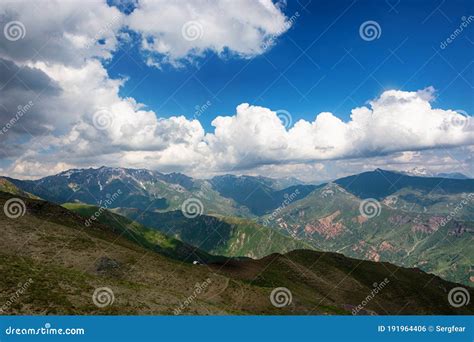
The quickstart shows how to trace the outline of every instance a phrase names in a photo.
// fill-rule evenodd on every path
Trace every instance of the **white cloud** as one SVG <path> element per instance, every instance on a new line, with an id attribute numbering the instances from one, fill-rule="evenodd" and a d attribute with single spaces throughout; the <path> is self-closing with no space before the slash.
<path id="1" fill-rule="evenodd" d="M 420 152 L 410 151 L 400 152 L 399 156 L 395 157 L 394 160 L 395 161 L 403 163 L 407 163 L 412 161 L 417 158 L 420 157 Z"/>
<path id="2" fill-rule="evenodd" d="M 45 61 L 77 66 L 83 63 L 86 59 L 91 57 L 110 58 L 117 45 L 116 35 L 123 24 L 124 15 L 116 8 L 108 6 L 105 1 L 80 1 L 76 0 L 60 1 L 42 1 L 38 2 L 26 1 L 2 1 L 0 9 L 0 15 L 5 23 L 13 20 L 21 22 L 25 29 L 25 34 L 23 39 L 16 41 L 6 40 L 3 34 L 0 38 L 0 57 L 8 58 L 20 63 L 27 61 Z"/>
<path id="3" fill-rule="evenodd" d="M 264 47 L 270 41 L 284 33 L 290 26 L 280 8 L 269 0 L 243 0 L 239 1 L 219 0 L 214 1 L 202 0 L 187 1 L 147 0 L 141 0 L 135 10 L 128 16 L 127 21 L 129 28 L 142 34 L 142 47 L 144 51 L 151 53 L 148 61 L 151 65 L 159 65 L 167 62 L 176 65 L 180 65 L 183 59 L 189 59 L 202 55 L 207 51 L 212 51 L 220 55 L 227 51 L 245 57 L 251 57 L 264 52 Z"/>
<path id="4" fill-rule="evenodd" d="M 61 162 L 56 162 L 46 163 L 42 161 L 17 160 L 10 168 L 9 174 L 14 175 L 28 175 L 28 177 L 33 179 L 40 178 L 45 176 L 45 171 L 48 170 L 47 175 L 56 174 L 69 169 L 73 168 L 73 165 Z"/>
<path id="5" fill-rule="evenodd" d="M 353 109 L 347 123 L 328 112 L 320 113 L 313 121 L 299 120 L 288 130 L 273 110 L 244 103 L 238 106 L 234 115 L 213 119 L 214 132 L 206 133 L 198 120 L 189 120 L 179 115 L 164 119 L 134 99 L 120 96 L 120 88 L 127 79 L 111 79 L 101 61 L 110 57 L 118 46 L 117 35 L 125 23 L 142 34 L 145 50 L 153 51 L 152 63 L 168 62 L 177 65 L 183 60 L 199 56 L 209 50 L 219 54 L 229 50 L 241 56 L 252 56 L 263 52 L 262 45 L 288 28 L 284 14 L 270 0 L 248 1 L 242 12 L 243 2 L 219 1 L 215 7 L 208 1 L 173 2 L 165 1 L 140 1 L 136 10 L 128 17 L 103 1 L 91 2 L 68 1 L 56 2 L 44 1 L 39 8 L 29 2 L 4 2 L 0 12 L 8 20 L 21 20 L 26 28 L 25 39 L 13 42 L 0 39 L 0 58 L 8 70 L 0 69 L 0 75 L 14 74 L 21 78 L 21 82 L 13 81 L 3 88 L 0 102 L 6 110 L 0 112 L 0 119 L 7 121 L 20 100 L 40 95 L 32 110 L 19 121 L 6 138 L 0 137 L 0 156 L 7 158 L 18 157 L 4 169 L 8 175 L 19 177 L 39 176 L 74 166 L 108 165 L 151 168 L 166 171 L 181 171 L 202 176 L 215 173 L 239 170 L 262 172 L 273 171 L 280 174 L 314 172 L 323 170 L 319 161 L 378 156 L 407 151 L 396 163 L 419 158 L 417 151 L 442 147 L 452 147 L 474 144 L 473 125 L 464 116 L 454 111 L 432 108 L 435 95 L 433 87 L 414 92 L 395 90 L 386 91 L 366 106 Z M 204 31 L 198 39 L 183 39 L 182 26 L 191 20 L 198 22 Z"/>
<path id="6" fill-rule="evenodd" d="M 154 112 L 146 110 L 132 99 L 123 99 L 118 96 L 120 82 L 111 82 L 104 73 L 95 83 L 81 83 L 80 91 L 88 98 L 89 109 L 83 108 L 80 118 L 67 133 L 56 138 L 46 137 L 38 138 L 42 145 L 48 145 L 54 152 L 45 154 L 29 152 L 28 158 L 19 158 L 26 163 L 43 161 L 47 163 L 61 161 L 70 165 L 100 165 L 105 164 L 156 169 L 167 171 L 178 170 L 197 175 L 243 170 L 273 170 L 280 175 L 288 174 L 290 170 L 304 170 L 303 164 L 338 159 L 367 158 L 396 153 L 391 162 L 409 164 L 420 158 L 419 151 L 444 147 L 454 147 L 474 144 L 472 123 L 460 126 L 459 121 L 463 116 L 454 111 L 432 108 L 429 100 L 433 101 L 433 96 L 425 97 L 427 92 L 434 94 L 432 89 L 421 92 L 387 91 L 371 102 L 369 107 L 360 107 L 353 109 L 350 121 L 344 122 L 330 113 L 320 113 L 313 121 L 299 120 L 290 130 L 286 129 L 274 110 L 246 104 L 238 105 L 236 115 L 216 118 L 212 123 L 215 128 L 213 133 L 206 133 L 198 120 L 188 120 L 182 116 L 159 120 Z M 107 104 L 112 123 L 103 129 L 98 129 L 94 126 L 92 118 L 99 105 Z M 68 69 L 57 73 L 54 80 L 62 87 L 77 72 Z M 94 74 L 100 74 L 101 66 L 98 62 L 86 65 Z M 75 98 L 74 89 L 64 90 L 64 97 Z M 20 167 L 17 162 L 14 170 L 29 170 Z M 48 72 L 50 78 L 56 73 Z M 452 159 L 443 161 L 452 164 Z M 306 170 L 315 170 L 313 166 Z"/>
<path id="7" fill-rule="evenodd" d="M 238 107 L 236 115 L 231 117 L 219 117 L 214 120 L 215 132 L 205 137 L 216 159 L 216 163 L 229 167 L 247 167 L 251 165 L 272 164 L 360 157 L 368 157 L 402 151 L 410 151 L 428 149 L 443 146 L 460 146 L 474 143 L 473 126 L 465 117 L 455 111 L 432 108 L 430 101 L 434 100 L 434 89 L 428 88 L 418 92 L 411 92 L 392 90 L 386 91 L 378 98 L 370 102 L 370 107 L 359 107 L 352 110 L 349 122 L 344 122 L 330 113 L 320 113 L 313 121 L 299 120 L 291 129 L 286 130 L 278 118 L 277 113 L 265 108 L 243 104 Z"/>
<path id="8" fill-rule="evenodd" d="M 0 156 L 10 158 L 17 156 L 30 160 L 37 153 L 39 159 L 62 158 L 85 162 L 96 156 L 121 154 L 127 160 L 137 163 L 144 159 L 171 165 L 187 163 L 183 156 L 202 154 L 204 131 L 199 122 L 186 120 L 183 116 L 161 119 L 131 98 L 121 98 L 119 91 L 125 79 L 111 79 L 102 64 L 102 60 L 111 58 L 118 46 L 118 36 L 124 44 L 131 36 L 123 30 L 128 22 L 130 28 L 138 27 L 144 37 L 168 46 L 162 53 L 165 60 L 176 65 L 180 59 L 190 59 L 208 50 L 221 54 L 226 48 L 241 56 L 249 56 L 263 52 L 260 46 L 271 34 L 273 38 L 281 34 L 288 28 L 285 17 L 278 7 L 268 0 L 258 2 L 250 1 L 244 3 L 251 12 L 245 13 L 232 1 L 213 4 L 207 1 L 157 2 L 140 1 L 132 15 L 128 16 L 102 0 L 84 2 L 76 0 L 58 2 L 45 0 L 41 4 L 28 1 L 2 1 L 0 12 L 1 22 L 20 21 L 24 28 L 22 39 L 10 41 L 3 33 L 0 38 L 0 72 L 2 93 L 0 97 L 0 118 L 5 124 L 15 116 L 16 108 L 26 100 L 33 100 L 35 107 L 9 130 L 9 134 L 0 136 Z M 181 26 L 193 18 L 203 23 L 205 32 L 200 40 L 184 39 Z M 96 112 L 105 110 L 111 126 L 99 131 L 93 126 Z M 159 155 L 147 156 L 148 151 L 163 151 Z M 14 168 L 19 174 L 33 168 Z M 173 155 L 178 150 L 181 159 Z M 31 146 L 42 147 L 35 151 Z M 145 155 L 138 156 L 138 151 Z"/>

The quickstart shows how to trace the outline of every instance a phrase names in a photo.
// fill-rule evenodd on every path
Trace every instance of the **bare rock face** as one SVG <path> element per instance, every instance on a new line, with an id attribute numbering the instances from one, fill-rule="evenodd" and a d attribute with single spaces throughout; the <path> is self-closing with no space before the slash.
<path id="1" fill-rule="evenodd" d="M 122 269 L 121 265 L 118 261 L 105 256 L 103 256 L 96 261 L 95 266 L 95 272 L 101 275 L 114 276 L 118 276 L 122 275 Z"/>
<path id="2" fill-rule="evenodd" d="M 343 233 L 346 227 L 340 222 L 335 220 L 341 213 L 338 209 L 337 211 L 328 216 L 321 218 L 317 220 L 312 223 L 308 223 L 305 227 L 305 233 L 310 234 L 317 233 L 327 239 L 325 240 L 334 238 Z"/>

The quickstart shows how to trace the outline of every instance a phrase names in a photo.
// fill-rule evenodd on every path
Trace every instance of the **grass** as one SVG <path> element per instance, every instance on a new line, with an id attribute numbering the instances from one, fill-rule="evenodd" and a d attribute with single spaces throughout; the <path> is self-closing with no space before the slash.
<path id="1" fill-rule="evenodd" d="M 120 235 L 121 230 L 99 223 L 84 228 L 84 218 L 59 206 L 40 201 L 24 198 L 27 208 L 25 216 L 14 220 L 0 214 L 1 237 L 0 242 L 0 273 L 8 276 L 0 277 L 0 300 L 4 303 L 16 292 L 19 282 L 23 283 L 31 277 L 33 282 L 19 298 L 5 310 L 5 314 L 89 314 L 93 315 L 138 314 L 143 315 L 170 314 L 194 292 L 195 284 L 211 278 L 210 286 L 185 309 L 184 314 L 347 314 L 344 304 L 358 305 L 372 289 L 372 284 L 388 277 L 397 267 L 390 265 L 352 259 L 337 254 L 303 250 L 293 251 L 284 255 L 272 255 L 260 260 L 221 259 L 218 263 L 197 266 L 171 258 L 159 251 L 141 245 L 132 239 Z M 473 314 L 473 305 L 455 309 L 446 302 L 446 291 L 457 285 L 415 270 L 401 269 L 396 272 L 397 281 L 390 279 L 390 283 L 366 308 L 381 314 L 395 314 L 401 309 L 400 314 Z M 293 294 L 293 304 L 283 308 L 274 308 L 269 299 L 272 288 L 286 286 Z M 92 294 L 97 287 L 108 287 L 113 290 L 115 302 L 103 309 L 93 305 Z M 101 271 L 99 267 L 104 257 L 118 265 L 115 272 Z M 0 192 L 0 206 L 11 196 Z M 81 247 L 74 246 L 80 240 Z"/>

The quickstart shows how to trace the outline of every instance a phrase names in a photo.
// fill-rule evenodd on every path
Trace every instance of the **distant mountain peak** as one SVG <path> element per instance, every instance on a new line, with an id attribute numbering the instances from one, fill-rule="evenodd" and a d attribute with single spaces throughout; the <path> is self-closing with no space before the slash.
<path id="1" fill-rule="evenodd" d="M 413 167 L 413 168 L 402 171 L 402 173 L 403 173 L 410 176 L 431 177 L 434 177 L 435 175 L 435 174 L 424 167 Z"/>
<path id="2" fill-rule="evenodd" d="M 443 180 L 436 176 L 429 176 L 411 175 L 404 172 L 376 169 L 376 170 L 362 173 L 341 178 L 334 181 L 351 193 L 361 198 L 372 198 L 381 199 L 398 191 L 403 188 L 409 188 L 421 190 L 426 193 L 442 191 L 447 194 L 456 194 L 468 192 L 474 192 L 474 182 L 470 179 L 463 179 L 447 178 Z"/>
<path id="3" fill-rule="evenodd" d="M 451 172 L 449 173 L 439 173 L 438 172 L 437 177 L 445 178 L 458 179 L 469 179 L 471 178 L 459 172 Z"/>
<path id="4" fill-rule="evenodd" d="M 459 172 L 445 172 L 437 173 L 429 171 L 427 168 L 423 167 L 416 167 L 403 171 L 402 172 L 402 173 L 409 176 L 428 177 L 444 178 L 457 179 L 470 179 L 470 178 L 463 174 Z"/>

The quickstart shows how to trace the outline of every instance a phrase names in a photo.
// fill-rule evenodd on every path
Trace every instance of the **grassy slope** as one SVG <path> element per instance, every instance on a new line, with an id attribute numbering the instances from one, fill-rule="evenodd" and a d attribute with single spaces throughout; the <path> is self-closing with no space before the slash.
<path id="1" fill-rule="evenodd" d="M 272 255 L 260 260 L 236 260 L 199 266 L 192 265 L 168 258 L 122 236 L 112 227 L 95 223 L 88 228 L 84 226 L 82 217 L 61 207 L 44 202 L 24 198 L 28 209 L 23 217 L 11 219 L 0 213 L 0 225 L 2 232 L 0 243 L 0 271 L 7 276 L 0 277 L 0 302 L 5 303 L 14 295 L 19 283 L 24 283 L 31 278 L 32 283 L 20 297 L 4 308 L 6 314 L 169 314 L 195 292 L 195 285 L 209 279 L 211 284 L 182 310 L 184 314 L 318 314 L 350 313 L 348 307 L 359 304 L 371 291 L 374 283 L 389 277 L 391 283 L 365 308 L 381 314 L 396 313 L 464 314 L 473 312 L 473 306 L 453 309 L 447 302 L 447 291 L 456 285 L 416 270 L 400 269 L 392 265 L 350 259 L 338 254 L 309 251 L 297 251 L 284 255 Z M 273 307 L 269 300 L 270 293 L 276 286 L 286 286 L 293 292 L 292 304 L 282 309 Z M 91 302 L 94 289 L 105 286 L 111 288 L 116 296 L 113 304 L 101 309 Z M 0 192 L 0 206 L 12 195 Z M 115 267 L 103 267 L 108 264 L 113 260 Z"/>
<path id="2" fill-rule="evenodd" d="M 330 184 L 324 188 L 317 190 L 302 200 L 294 203 L 283 209 L 279 218 L 273 222 L 275 226 L 289 234 L 294 235 L 309 242 L 318 249 L 329 251 L 337 251 L 352 257 L 385 261 L 408 267 L 419 267 L 426 271 L 436 273 L 444 278 L 470 285 L 469 270 L 474 261 L 474 250 L 472 246 L 472 234 L 465 230 L 474 229 L 474 222 L 451 222 L 444 227 L 440 227 L 437 232 L 424 232 L 413 228 L 419 223 L 427 224 L 433 215 L 400 211 L 383 205 L 379 216 L 370 219 L 364 222 L 358 222 L 360 200 L 336 185 Z M 333 223 L 340 223 L 344 228 L 333 237 L 305 230 L 307 223 L 317 225 L 319 219 L 326 217 L 337 212 L 341 212 L 333 219 Z M 459 234 L 452 233 L 462 227 Z M 384 248 L 389 243 L 391 248 Z"/>
<path id="3" fill-rule="evenodd" d="M 179 260 L 192 261 L 197 260 L 201 262 L 207 262 L 219 260 L 218 258 L 195 248 L 176 239 L 168 236 L 155 229 L 149 228 L 127 218 L 104 209 L 97 217 L 97 221 L 108 226 L 113 227 L 115 231 L 136 242 L 145 247 Z M 93 215 L 99 211 L 98 207 L 90 205 L 78 203 L 68 203 L 61 205 L 65 208 L 77 213 L 86 219 L 90 219 Z"/>
<path id="4" fill-rule="evenodd" d="M 163 213 L 151 212 L 143 212 L 133 209 L 120 208 L 114 211 L 145 225 L 156 229 L 207 252 L 212 254 L 236 257 L 241 256 L 256 258 L 262 257 L 276 252 L 284 253 L 294 249 L 312 248 L 310 245 L 286 236 L 278 232 L 247 219 L 202 215 L 192 219 L 187 218 L 179 211 Z"/>
<path id="5" fill-rule="evenodd" d="M 180 209 L 184 201 L 190 198 L 197 198 L 202 203 L 204 211 L 209 214 L 222 213 L 239 216 L 252 216 L 248 209 L 238 204 L 233 200 L 222 196 L 212 188 L 208 181 L 202 180 L 195 180 L 193 187 L 189 189 L 158 179 L 137 182 L 133 177 L 113 178 L 109 182 L 99 185 L 99 179 L 101 172 L 97 170 L 83 170 L 91 176 L 75 180 L 74 175 L 70 178 L 59 175 L 52 176 L 37 180 L 23 180 L 11 179 L 11 182 L 15 183 L 17 187 L 35 194 L 44 199 L 59 204 L 76 201 L 93 205 L 98 205 L 107 199 L 105 194 L 112 194 L 121 191 L 121 195 L 116 198 L 112 205 L 114 206 L 168 211 Z"/>
<path id="6" fill-rule="evenodd" d="M 24 191 L 20 189 L 15 185 L 6 179 L 0 177 L 0 191 L 17 195 L 25 197 L 38 199 L 40 198 L 36 196 Z"/>
<path id="7" fill-rule="evenodd" d="M 173 314 L 172 310 L 193 293 L 194 285 L 210 278 L 214 281 L 209 288 L 209 292 L 218 292 L 222 281 L 227 280 L 204 267 L 196 266 L 166 257 L 162 254 L 143 247 L 132 238 L 126 238 L 115 228 L 95 223 L 86 229 L 82 217 L 61 207 L 41 201 L 30 201 L 24 199 L 28 208 L 25 216 L 17 219 L 10 219 L 0 213 L 0 226 L 2 230 L 0 266 L 1 273 L 9 275 L 0 279 L 0 302 L 4 303 L 17 291 L 19 282 L 25 283 L 31 277 L 33 282 L 24 295 L 11 306 L 7 308 L 7 313 L 81 314 Z M 186 312 L 200 314 L 233 312 L 219 296 L 207 303 L 206 294 L 194 301 Z M 111 287 L 115 294 L 115 305 L 100 310 L 93 304 L 91 297 L 94 289 L 103 286 Z M 110 269 L 100 270 L 101 261 L 105 258 L 115 262 L 120 266 Z M 0 192 L 0 206 L 11 196 Z M 233 283 L 229 288 L 229 293 L 235 291 Z"/>
<path id="8" fill-rule="evenodd" d="M 422 314 L 431 314 L 435 311 L 442 311 L 446 304 L 446 288 L 441 279 L 427 274 L 421 271 L 415 271 L 386 263 L 378 263 L 347 258 L 339 254 L 309 251 L 305 250 L 290 251 L 286 256 L 273 255 L 256 262 L 248 261 L 252 266 L 246 268 L 237 266 L 225 268 L 231 274 L 238 279 L 250 281 L 256 285 L 271 287 L 283 286 L 292 290 L 293 298 L 298 304 L 299 298 L 308 298 L 316 306 L 325 307 L 337 314 L 343 313 L 342 307 L 349 308 L 355 303 L 364 301 L 374 285 L 388 280 L 387 284 L 375 297 L 366 308 L 379 314 L 394 312 L 401 314 L 410 314 L 409 306 L 416 307 Z M 466 310 L 473 312 L 474 307 L 472 303 Z M 335 301 L 346 305 L 333 306 Z M 315 313 L 310 309 L 307 314 Z"/>
<path id="9" fill-rule="evenodd" d="M 452 212 L 456 211 L 456 220 L 474 221 L 474 200 L 473 194 L 465 193 L 454 194 L 438 193 L 434 192 L 428 193 L 415 189 L 405 188 L 396 192 L 392 195 L 397 199 L 392 205 L 392 207 L 405 211 L 424 213 L 434 215 L 442 215 L 446 216 Z"/>
<path id="10" fill-rule="evenodd" d="M 233 217 L 219 217 L 219 219 L 233 227 L 233 233 L 231 237 L 224 248 L 216 251 L 216 254 L 231 256 L 245 256 L 255 258 L 260 258 L 273 253 L 285 253 L 297 249 L 314 249 L 311 245 L 284 235 L 277 231 L 270 229 L 258 224 L 251 220 Z"/>

